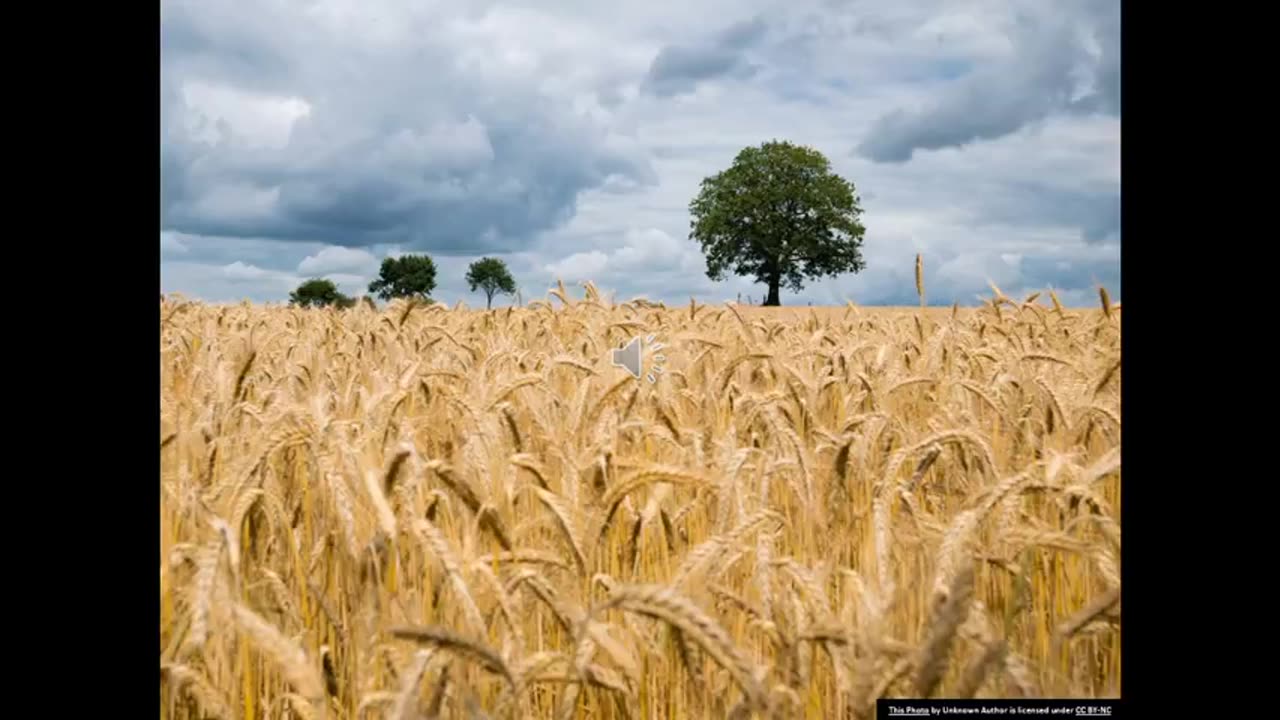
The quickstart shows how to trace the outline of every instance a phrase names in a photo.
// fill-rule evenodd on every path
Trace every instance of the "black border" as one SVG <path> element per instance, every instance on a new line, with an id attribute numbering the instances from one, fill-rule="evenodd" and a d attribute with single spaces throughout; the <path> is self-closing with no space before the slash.
<path id="1" fill-rule="evenodd" d="M 1121 489 L 1122 664 L 1121 705 L 1123 717 L 1225 717 L 1222 706 L 1208 708 L 1237 684 L 1216 683 L 1207 677 L 1221 652 L 1201 644 L 1217 633 L 1177 630 L 1188 614 L 1201 618 L 1190 622 L 1216 625 L 1218 618 L 1190 609 L 1201 602 L 1190 593 L 1212 588 L 1220 556 L 1206 539 L 1216 532 L 1208 527 L 1218 519 L 1212 511 L 1179 512 L 1176 501 L 1189 496 L 1207 499 L 1206 489 L 1194 487 L 1216 478 L 1195 465 L 1187 450 L 1209 446 L 1189 401 L 1198 392 L 1181 380 L 1199 371 L 1178 348 L 1193 315 L 1182 312 L 1196 299 L 1195 280 L 1206 270 L 1189 262 L 1199 242 L 1209 238 L 1188 228 L 1186 221 L 1200 211 L 1199 193 L 1187 189 L 1204 178 L 1188 140 L 1212 132 L 1205 126 L 1191 128 L 1178 125 L 1202 99 L 1190 100 L 1188 86 L 1214 82 L 1187 70 L 1192 61 L 1186 39 L 1197 37 L 1196 56 L 1213 55 L 1205 28 L 1178 28 L 1169 20 L 1204 23 L 1205 13 L 1171 13 L 1164 8 L 1127 2 L 1122 7 L 1121 43 L 1122 143 L 1122 243 L 1123 313 L 1121 406 L 1125 476 Z M 1217 330 L 1207 326 L 1202 339 L 1215 344 Z M 1193 554 L 1202 551 L 1216 555 L 1207 563 Z M 1162 417 L 1171 421 L 1167 429 L 1155 425 Z M 1180 671 L 1188 673 L 1184 681 L 1173 674 Z"/>
<path id="2" fill-rule="evenodd" d="M 1151 700 L 1151 680 L 1143 654 L 1153 641 L 1142 602 L 1144 596 L 1141 578 L 1145 569 L 1140 558 L 1146 554 L 1142 549 L 1143 521 L 1151 510 L 1149 505 L 1137 503 L 1148 493 L 1135 492 L 1135 486 L 1141 487 L 1144 439 L 1149 436 L 1140 428 L 1144 412 L 1140 406 L 1144 376 L 1142 369 L 1133 372 L 1136 347 L 1137 364 L 1141 365 L 1143 329 L 1139 327 L 1146 318 L 1144 296 L 1143 270 L 1132 247 L 1134 238 L 1144 232 L 1142 220 L 1149 214 L 1143 208 L 1151 201 L 1143 183 L 1134 179 L 1134 175 L 1140 175 L 1144 154 L 1150 152 L 1152 141 L 1134 127 L 1141 127 L 1147 89 L 1135 82 L 1145 61 L 1133 45 L 1138 34 L 1132 26 L 1136 16 L 1130 3 L 1122 8 L 1121 31 L 1121 104 L 1122 108 L 1121 149 L 1121 215 L 1122 243 L 1121 247 L 1122 313 L 1125 320 L 1121 341 L 1122 370 L 1121 397 L 1123 471 L 1121 489 L 1122 666 L 1121 699 L 1129 717 L 1146 716 L 1149 711 L 1133 712 L 1135 707 L 1148 706 Z M 1126 307 L 1122 299 L 1130 299 Z"/>
<path id="3" fill-rule="evenodd" d="M 7 448 L 30 469 L 13 464 L 11 487 L 26 488 L 31 498 L 11 497 L 10 527 L 22 541 L 10 547 L 9 560 L 30 568 L 12 568 L 9 599 L 29 605 L 9 613 L 13 656 L 23 669 L 17 687 L 39 710 L 13 712 L 73 717 L 96 714 L 148 715 L 157 709 L 159 632 L 159 498 L 151 482 L 158 476 L 159 395 L 158 332 L 159 251 L 157 241 L 159 170 L 159 25 L 156 5 L 126 3 L 22 7 L 11 18 L 9 112 L 9 178 L 19 187 L 9 205 L 9 217 L 31 227 L 8 233 L 15 249 L 29 250 L 32 258 L 11 264 L 15 279 L 28 286 L 10 290 L 12 319 L 35 314 L 28 326 L 11 335 L 10 356 L 33 366 L 34 376 L 10 387 L 37 392 L 33 402 L 19 402 L 9 417 L 22 428 Z"/>

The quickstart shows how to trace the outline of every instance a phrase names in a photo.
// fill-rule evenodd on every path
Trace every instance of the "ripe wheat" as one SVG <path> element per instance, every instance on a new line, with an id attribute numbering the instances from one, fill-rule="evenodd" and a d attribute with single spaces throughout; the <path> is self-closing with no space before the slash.
<path id="1" fill-rule="evenodd" d="M 484 312 L 402 301 L 337 310 L 205 305 L 166 298 L 161 307 L 161 718 L 626 718 L 870 718 L 876 697 L 1117 696 L 1120 688 L 1120 308 L 1100 289 L 1101 309 L 1067 310 L 1053 292 L 1016 302 L 1000 292 L 980 308 L 926 308 L 919 271 L 920 309 L 775 309 L 609 302 L 592 287 L 580 298 L 563 286 L 525 307 Z M 665 370 L 654 384 L 612 366 L 609 350 L 651 333 L 664 343 Z"/>

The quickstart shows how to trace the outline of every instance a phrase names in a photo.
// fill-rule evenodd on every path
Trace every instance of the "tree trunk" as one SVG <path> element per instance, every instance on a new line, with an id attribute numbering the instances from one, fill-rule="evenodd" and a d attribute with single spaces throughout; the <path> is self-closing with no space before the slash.
<path id="1" fill-rule="evenodd" d="M 487 304 L 486 308 L 487 310 L 491 310 L 491 305 L 493 293 L 487 293 Z"/>
<path id="2" fill-rule="evenodd" d="M 780 306 L 779 290 L 780 284 L 780 272 L 774 272 L 769 277 L 768 283 L 769 287 L 768 295 L 763 306 Z"/>

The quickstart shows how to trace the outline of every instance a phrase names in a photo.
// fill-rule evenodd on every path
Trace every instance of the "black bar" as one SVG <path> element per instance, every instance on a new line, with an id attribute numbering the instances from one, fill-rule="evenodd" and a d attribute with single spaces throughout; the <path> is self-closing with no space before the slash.
<path id="1" fill-rule="evenodd" d="M 877 720 L 926 717 L 992 717 L 1007 716 L 1030 717 L 1117 718 L 1123 717 L 1120 700 L 1115 699 L 979 699 L 957 700 L 936 699 L 924 700 L 900 699 L 877 699 Z"/>

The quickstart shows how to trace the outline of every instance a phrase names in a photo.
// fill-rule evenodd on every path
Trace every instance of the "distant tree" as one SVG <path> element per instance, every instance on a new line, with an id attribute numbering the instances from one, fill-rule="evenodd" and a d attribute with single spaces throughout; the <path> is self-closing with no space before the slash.
<path id="1" fill-rule="evenodd" d="M 333 282 L 327 279 L 316 278 L 305 281 L 290 293 L 290 303 L 304 307 L 315 307 L 334 306 L 342 308 L 347 308 L 353 306 L 356 300 L 341 293 Z"/>
<path id="2" fill-rule="evenodd" d="M 395 298 L 412 298 L 428 300 L 436 285 L 436 268 L 432 259 L 425 255 L 405 255 L 398 258 L 387 258 L 382 262 L 379 277 L 369 284 L 369 292 L 377 294 L 383 301 Z"/>
<path id="3" fill-rule="evenodd" d="M 778 140 L 743 149 L 727 170 L 702 180 L 700 194 L 690 203 L 691 223 L 690 238 L 699 242 L 707 259 L 707 275 L 711 280 L 722 281 L 727 273 L 749 276 L 769 287 L 765 306 L 780 306 L 779 288 L 801 291 L 805 279 L 860 271 L 866 267 L 860 251 L 864 229 L 858 218 L 862 211 L 852 183 L 832 173 L 829 161 L 814 149 Z"/>
<path id="4" fill-rule="evenodd" d="M 472 263 L 469 268 L 466 277 L 470 287 L 470 291 L 474 292 L 479 288 L 487 295 L 487 309 L 491 308 L 492 299 L 495 294 L 501 293 L 511 295 L 516 293 L 516 284 L 506 265 L 501 259 L 486 257 Z"/>

